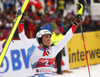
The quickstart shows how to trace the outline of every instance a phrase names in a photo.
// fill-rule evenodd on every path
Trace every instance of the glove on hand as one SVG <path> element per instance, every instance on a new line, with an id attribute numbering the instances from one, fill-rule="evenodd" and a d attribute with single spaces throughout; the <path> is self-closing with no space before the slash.
<path id="1" fill-rule="evenodd" d="M 24 23 L 25 12 L 24 14 L 23 12 L 22 17 L 19 23 Z M 21 10 L 19 10 L 17 11 L 15 16 L 18 17 L 20 14 L 21 16 Z"/>
<path id="2" fill-rule="evenodd" d="M 84 17 L 81 15 L 77 15 L 75 18 L 74 23 L 77 27 L 80 23 L 81 22 L 85 21 L 84 20 Z"/>

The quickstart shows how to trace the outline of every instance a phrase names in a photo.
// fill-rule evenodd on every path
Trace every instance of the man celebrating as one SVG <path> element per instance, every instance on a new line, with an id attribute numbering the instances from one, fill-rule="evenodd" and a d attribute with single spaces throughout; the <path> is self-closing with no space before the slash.
<path id="1" fill-rule="evenodd" d="M 35 46 L 35 44 L 33 44 L 29 41 L 25 35 L 24 29 L 24 25 L 23 27 L 24 23 L 22 21 L 20 22 L 18 27 L 19 35 L 19 36 L 22 41 L 26 46 L 30 59 L 31 64 L 33 71 L 33 72 L 35 76 L 36 77 L 54 77 L 54 68 L 55 58 L 56 56 L 66 44 L 72 37 L 76 29 L 80 22 L 82 22 L 82 16 L 80 15 L 78 15 L 74 21 L 72 26 L 61 41 L 57 44 L 54 46 L 50 47 L 51 37 L 52 36 L 51 32 L 45 29 L 44 30 L 40 30 L 38 33 L 37 31 L 36 38 L 39 44 L 39 46 Z"/>

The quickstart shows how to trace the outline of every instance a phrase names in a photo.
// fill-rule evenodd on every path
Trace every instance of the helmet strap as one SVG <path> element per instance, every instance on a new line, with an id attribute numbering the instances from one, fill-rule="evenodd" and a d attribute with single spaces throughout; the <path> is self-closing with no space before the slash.
<path id="1" fill-rule="evenodd" d="M 47 46 L 42 43 L 44 47 L 44 48 L 48 48 L 50 46 Z"/>

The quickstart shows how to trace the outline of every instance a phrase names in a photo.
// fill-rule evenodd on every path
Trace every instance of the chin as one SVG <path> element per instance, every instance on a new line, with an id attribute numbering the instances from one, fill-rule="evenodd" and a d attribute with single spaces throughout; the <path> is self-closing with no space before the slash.
<path id="1" fill-rule="evenodd" d="M 49 48 L 50 45 L 51 44 L 47 45 Z"/>

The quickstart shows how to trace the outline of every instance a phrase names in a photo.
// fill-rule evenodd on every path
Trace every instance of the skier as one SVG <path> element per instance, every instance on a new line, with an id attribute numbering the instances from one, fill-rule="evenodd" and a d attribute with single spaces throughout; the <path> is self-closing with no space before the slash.
<path id="1" fill-rule="evenodd" d="M 57 45 L 50 47 L 51 37 L 52 36 L 51 32 L 45 29 L 41 30 L 38 32 L 37 31 L 36 38 L 39 44 L 39 46 L 35 46 L 35 44 L 32 44 L 25 35 L 24 28 L 23 24 L 24 25 L 23 19 L 24 19 L 23 17 L 19 24 L 18 28 L 19 36 L 21 40 L 26 46 L 30 59 L 31 64 L 33 72 L 35 76 L 36 77 L 54 77 L 54 68 L 55 58 L 56 56 L 66 44 L 72 37 L 80 22 L 83 22 L 83 17 L 80 15 L 78 15 L 73 22 L 72 26 L 65 35 L 64 37 Z"/>

